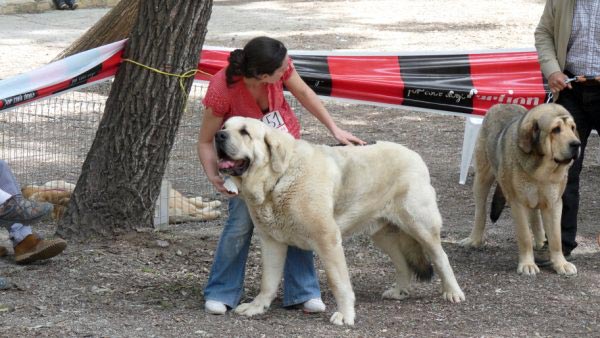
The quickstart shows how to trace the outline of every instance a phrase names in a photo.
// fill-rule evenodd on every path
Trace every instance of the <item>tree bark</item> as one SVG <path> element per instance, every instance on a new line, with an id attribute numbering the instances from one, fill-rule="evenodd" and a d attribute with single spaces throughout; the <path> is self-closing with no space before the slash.
<path id="1" fill-rule="evenodd" d="M 124 61 L 117 73 L 94 141 L 83 165 L 81 174 L 71 198 L 68 209 L 57 231 L 58 235 L 69 238 L 112 237 L 116 234 L 132 230 L 138 226 L 152 226 L 155 203 L 185 104 L 193 79 L 189 78 L 184 81 L 185 93 L 180 87 L 178 78 L 164 75 Z M 180 74 L 197 67 L 212 7 L 212 0 L 148 0 L 141 2 L 137 22 L 132 31 L 124 52 L 124 57 L 163 71 Z"/>
<path id="2" fill-rule="evenodd" d="M 96 23 L 91 27 L 68 47 L 55 57 L 52 61 L 56 61 L 81 52 L 124 39 L 128 37 L 138 16 L 140 0 L 122 0 L 108 12 Z"/>

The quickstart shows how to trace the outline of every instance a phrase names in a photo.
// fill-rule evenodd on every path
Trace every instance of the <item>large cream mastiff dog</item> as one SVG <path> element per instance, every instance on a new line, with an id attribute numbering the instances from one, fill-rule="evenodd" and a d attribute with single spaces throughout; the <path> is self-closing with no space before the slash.
<path id="1" fill-rule="evenodd" d="M 509 203 L 515 225 L 519 251 L 518 274 L 534 275 L 540 271 L 534 261 L 532 241 L 529 224 L 533 233 L 536 247 L 542 247 L 547 236 L 552 264 L 555 271 L 562 275 L 573 275 L 577 273 L 576 267 L 567 261 L 562 253 L 561 230 L 562 195 L 566 185 L 568 169 L 573 161 L 579 155 L 580 143 L 576 133 L 574 120 L 562 106 L 555 104 L 543 104 L 528 111 L 520 105 L 499 104 L 492 107 L 486 114 L 478 136 L 475 151 L 475 174 L 473 190 L 476 207 L 474 227 L 469 237 L 463 240 L 461 244 L 468 247 L 478 247 L 482 245 L 486 219 L 486 200 L 494 180 L 499 184 L 493 199 L 491 217 L 494 222 L 499 216 L 505 201 Z M 541 212 L 543 227 L 539 218 Z"/>
<path id="2" fill-rule="evenodd" d="M 333 323 L 353 325 L 355 318 L 354 303 L 355 299 L 342 246 L 342 236 L 360 232 L 368 232 L 376 245 L 389 255 L 396 268 L 396 285 L 382 294 L 384 298 L 402 299 L 407 297 L 412 276 L 431 278 L 431 263 L 441 277 L 443 298 L 451 302 L 459 302 L 466 299 L 456 280 L 440 240 L 441 217 L 437 207 L 435 191 L 431 185 L 427 167 L 418 154 L 398 144 L 383 142 L 367 146 L 329 147 L 295 139 L 287 133 L 267 126 L 259 120 L 236 117 L 228 120 L 215 136 L 220 172 L 231 176 L 247 204 L 261 241 L 263 272 L 260 294 L 250 303 L 239 305 L 234 311 L 247 316 L 265 313 L 275 296 L 282 274 L 288 245 L 315 250 L 323 263 L 338 309 L 329 320 Z"/>

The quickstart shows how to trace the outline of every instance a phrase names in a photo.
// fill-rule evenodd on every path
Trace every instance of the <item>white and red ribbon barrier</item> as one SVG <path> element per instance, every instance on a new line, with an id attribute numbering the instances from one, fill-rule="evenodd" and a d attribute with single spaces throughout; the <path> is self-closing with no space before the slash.
<path id="1" fill-rule="evenodd" d="M 517 103 L 529 108 L 544 102 L 549 93 L 540 69 L 536 52 L 532 50 L 486 51 L 472 53 L 424 54 L 291 51 L 289 53 L 299 74 L 318 95 L 382 104 L 401 105 L 422 110 L 428 110 L 460 115 L 483 115 L 495 103 Z M 0 111 L 19 105 L 109 78 L 115 75 L 121 62 L 125 40 L 123 40 L 78 54 L 11 78 L 0 81 Z M 209 76 L 203 73 L 213 74 L 226 66 L 230 49 L 205 47 L 201 53 L 198 69 L 202 71 L 196 74 L 196 80 L 208 80 Z"/>

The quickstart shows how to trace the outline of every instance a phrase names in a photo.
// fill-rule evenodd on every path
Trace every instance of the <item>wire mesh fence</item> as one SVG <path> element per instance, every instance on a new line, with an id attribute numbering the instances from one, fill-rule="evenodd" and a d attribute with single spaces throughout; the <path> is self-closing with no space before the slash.
<path id="1" fill-rule="evenodd" d="M 21 186 L 34 185 L 42 185 L 48 182 L 61 181 L 75 184 L 81 172 L 81 168 L 93 141 L 104 110 L 112 81 L 108 80 L 82 89 L 64 92 L 59 95 L 18 106 L 0 114 L 0 158 L 9 163 Z M 169 187 L 182 194 L 175 196 L 169 195 L 168 198 L 181 198 L 202 197 L 203 201 L 221 199 L 206 178 L 197 157 L 196 144 L 202 117 L 202 101 L 207 84 L 203 82 L 195 82 L 188 98 L 187 108 L 182 118 L 170 156 L 164 178 L 169 183 Z M 169 203 L 173 206 L 182 201 L 168 201 L 166 196 L 162 196 L 157 203 L 157 218 L 172 216 L 163 213 L 174 211 L 166 207 L 161 208 L 160 203 Z M 301 119 L 304 114 L 303 107 L 290 95 L 287 100 Z M 310 125 L 302 125 L 310 137 L 327 131 L 323 128 L 319 131 L 309 131 L 316 128 Z M 171 222 L 191 220 L 195 218 L 171 218 Z M 187 210 L 178 210 L 185 214 Z"/>

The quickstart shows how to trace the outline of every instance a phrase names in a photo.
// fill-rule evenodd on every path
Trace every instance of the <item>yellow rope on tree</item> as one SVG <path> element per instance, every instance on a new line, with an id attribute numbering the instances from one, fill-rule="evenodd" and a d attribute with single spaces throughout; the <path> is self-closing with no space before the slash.
<path id="1" fill-rule="evenodd" d="M 185 97 L 185 101 L 184 112 L 186 111 L 188 94 L 186 93 L 183 81 L 188 78 L 194 77 L 196 73 L 200 73 L 206 75 L 210 77 L 213 75 L 203 71 L 199 69 L 192 69 L 181 74 L 177 74 L 164 71 L 151 67 L 130 59 L 123 59 L 124 62 L 129 62 L 149 70 L 163 75 L 175 77 L 179 78 L 179 84 L 182 91 Z"/>

